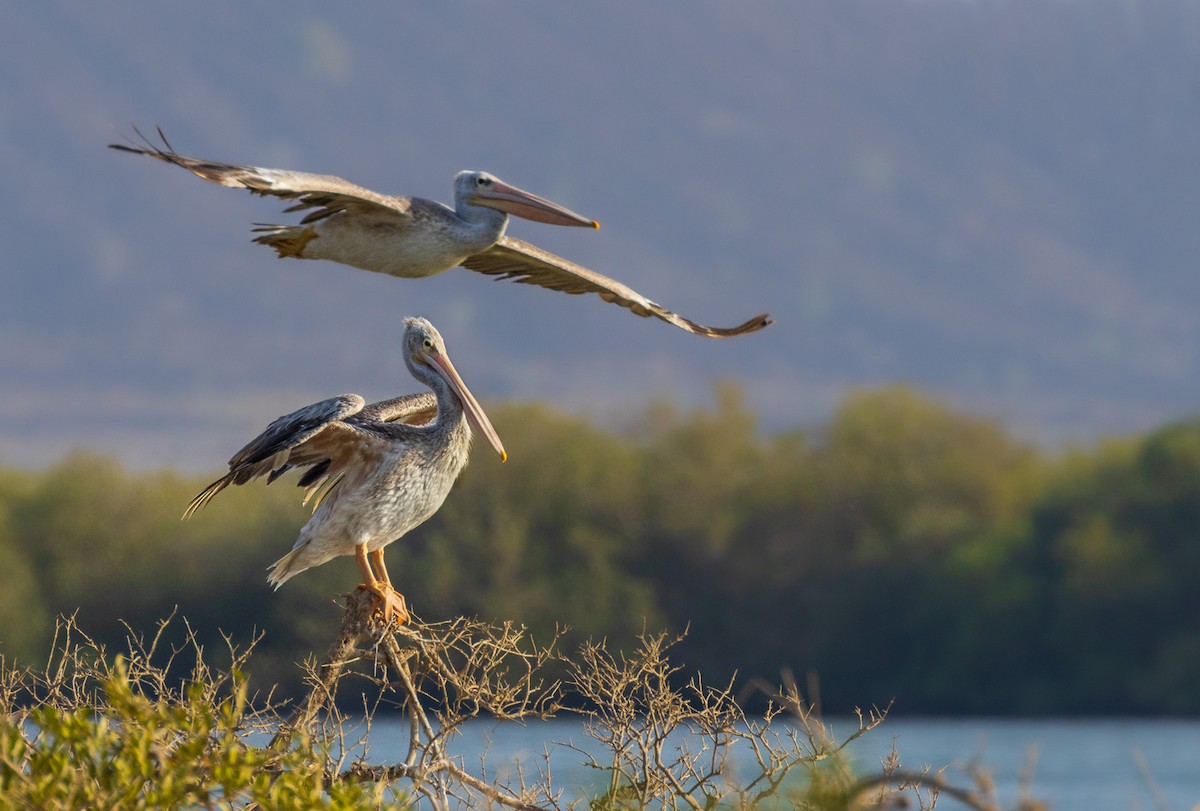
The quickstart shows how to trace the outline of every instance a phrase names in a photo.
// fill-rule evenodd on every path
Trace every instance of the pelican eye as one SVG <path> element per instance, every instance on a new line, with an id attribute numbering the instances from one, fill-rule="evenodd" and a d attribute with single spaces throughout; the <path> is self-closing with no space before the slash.
<path id="1" fill-rule="evenodd" d="M 430 337 L 426 337 L 423 342 L 424 346 L 427 348 L 433 348 L 434 343 Z"/>
<path id="2" fill-rule="evenodd" d="M 477 178 L 477 186 L 485 187 L 491 184 L 491 179 L 482 176 Z"/>

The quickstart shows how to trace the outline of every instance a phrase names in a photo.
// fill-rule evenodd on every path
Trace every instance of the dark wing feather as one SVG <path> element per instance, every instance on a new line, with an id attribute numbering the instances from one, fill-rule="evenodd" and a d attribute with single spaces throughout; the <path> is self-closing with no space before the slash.
<path id="1" fill-rule="evenodd" d="M 408 426 L 363 422 L 357 425 L 350 421 L 339 421 L 330 423 L 309 439 L 293 448 L 289 453 L 287 461 L 289 467 L 311 467 L 297 484 L 305 489 L 304 504 L 313 499 L 313 510 L 348 475 L 362 474 L 375 469 L 394 446 L 397 439 L 402 440 L 406 437 L 396 435 L 397 431 Z"/>
<path id="2" fill-rule="evenodd" d="M 212 483 L 193 499 L 184 513 L 185 518 L 204 506 L 222 490 L 231 485 L 240 485 L 260 476 L 269 474 L 271 482 L 288 467 L 312 462 L 300 462 L 294 458 L 296 449 L 308 442 L 322 432 L 363 410 L 365 402 L 360 395 L 348 394 L 318 402 L 276 419 L 257 437 L 237 452 L 229 461 L 230 472 Z"/>
<path id="3" fill-rule="evenodd" d="M 405 395 L 371 404 L 346 419 L 347 423 L 371 432 L 378 436 L 393 438 L 393 433 L 379 427 L 383 424 L 390 423 L 417 426 L 426 425 L 437 417 L 437 399 L 431 392 Z M 325 459 L 310 466 L 296 484 L 307 489 L 319 486 L 329 475 L 332 459 Z M 272 472 L 269 481 L 273 480 L 292 466 L 290 464 Z"/>
<path id="4" fill-rule="evenodd" d="M 287 211 L 315 209 L 303 218 L 302 223 L 309 223 L 342 211 L 352 210 L 382 212 L 407 216 L 410 209 L 410 198 L 384 195 L 334 176 L 225 163 L 183 156 L 175 152 L 160 129 L 158 133 L 162 146 L 156 145 L 135 128 L 140 143 L 110 144 L 110 148 L 150 157 L 181 167 L 203 179 L 226 187 L 247 189 L 257 194 L 297 200 Z"/>
<path id="5" fill-rule="evenodd" d="M 328 476 L 332 461 L 330 458 L 309 467 L 297 482 L 297 486 L 307 489 L 314 486 L 319 486 L 322 481 Z M 271 474 L 273 479 L 276 474 Z"/>
<path id="6" fill-rule="evenodd" d="M 604 300 L 626 308 L 643 317 L 656 317 L 692 333 L 708 337 L 732 337 L 757 331 L 773 323 L 765 313 L 732 328 L 716 328 L 704 326 L 670 311 L 617 281 L 569 261 L 522 240 L 504 235 L 494 246 L 465 260 L 462 265 L 471 270 L 520 283 L 536 285 L 570 294 L 596 293 Z"/>

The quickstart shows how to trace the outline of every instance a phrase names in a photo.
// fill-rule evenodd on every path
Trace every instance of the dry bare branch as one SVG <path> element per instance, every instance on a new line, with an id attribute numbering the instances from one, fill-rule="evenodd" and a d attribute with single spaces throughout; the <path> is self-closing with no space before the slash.
<path id="1" fill-rule="evenodd" d="M 79 628 L 74 617 L 60 619 L 44 671 L 13 669 L 0 659 L 0 696 L 8 721 L 22 725 L 38 707 L 108 713 L 106 685 L 118 675 L 134 694 L 185 709 L 197 700 L 212 707 L 235 696 L 238 733 L 273 732 L 260 762 L 273 781 L 285 778 L 297 767 L 296 752 L 311 752 L 326 792 L 363 785 L 378 802 L 387 790 L 429 808 L 477 807 L 562 810 L 588 801 L 593 809 L 650 807 L 694 811 L 798 802 L 813 809 L 896 808 L 907 794 L 928 810 L 943 796 L 980 811 L 999 811 L 986 773 L 976 773 L 973 791 L 951 786 L 942 775 L 904 771 L 894 750 L 878 776 L 858 777 L 840 751 L 883 721 L 888 709 L 859 712 L 857 727 L 839 737 L 820 719 L 817 701 L 807 701 L 789 672 L 778 686 L 751 680 L 770 700 L 762 715 L 747 714 L 731 683 L 712 686 L 696 675 L 688 678 L 670 656 L 681 635 L 642 633 L 633 651 L 612 650 L 606 640 L 585 643 L 570 660 L 557 653 L 561 632 L 540 643 L 512 623 L 491 624 L 468 618 L 398 626 L 382 621 L 365 590 L 348 594 L 338 633 L 322 661 L 307 661 L 307 691 L 284 718 L 269 696 L 249 707 L 242 675 L 254 644 L 241 651 L 226 637 L 228 664 L 213 667 L 194 629 L 184 621 L 182 639 L 177 640 L 178 619 L 168 616 L 147 638 L 128 625 L 126 650 L 116 658 Z M 478 769 L 467 769 L 452 746 L 464 723 L 482 716 L 511 721 L 553 718 L 567 702 L 582 707 L 585 733 L 600 744 L 602 753 L 561 743 L 606 778 L 600 797 L 566 799 L 552 784 L 548 751 L 540 764 L 519 764 L 512 779 L 498 780 L 481 759 Z M 405 720 L 401 755 L 375 764 L 370 756 L 371 725 L 381 711 L 393 709 Z M 22 768 L 13 754 L 4 751 L 0 766 L 17 775 Z M 363 725 L 343 713 L 346 702 L 362 704 Z M 155 757 L 167 758 L 175 742 L 164 738 Z M 545 675 L 558 667 L 569 675 L 564 683 Z M 243 734 L 235 744 L 249 751 Z"/>

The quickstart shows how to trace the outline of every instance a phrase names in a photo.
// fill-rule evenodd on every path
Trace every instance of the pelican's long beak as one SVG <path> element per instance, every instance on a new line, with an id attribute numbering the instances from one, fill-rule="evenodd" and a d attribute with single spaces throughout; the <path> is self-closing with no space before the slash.
<path id="1" fill-rule="evenodd" d="M 560 205 L 518 188 L 499 181 L 493 181 L 487 188 L 475 191 L 467 201 L 472 204 L 488 207 L 530 220 L 554 225 L 599 228 L 598 222 L 582 216 Z"/>
<path id="2" fill-rule="evenodd" d="M 507 454 L 497 433 L 480 405 L 463 382 L 449 358 L 445 354 L 426 352 L 424 357 L 432 368 L 451 386 L 462 404 L 465 413 L 473 428 L 488 439 L 500 456 L 502 462 L 507 461 Z"/>

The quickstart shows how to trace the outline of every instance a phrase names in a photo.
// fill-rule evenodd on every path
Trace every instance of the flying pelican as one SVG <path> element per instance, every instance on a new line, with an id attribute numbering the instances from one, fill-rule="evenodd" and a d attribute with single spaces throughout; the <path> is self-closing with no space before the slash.
<path id="1" fill-rule="evenodd" d="M 555 203 L 505 183 L 484 171 L 461 171 L 454 177 L 455 208 L 417 197 L 383 195 L 333 176 L 215 162 L 178 155 L 159 129 L 162 147 L 155 146 L 135 128 L 142 144 L 109 144 L 111 148 L 143 155 L 177 165 L 212 183 L 297 201 L 286 212 L 310 210 L 297 225 L 258 225 L 254 242 L 273 247 L 280 257 L 330 260 L 362 269 L 407 278 L 431 276 L 459 265 L 481 273 L 572 294 L 594 293 L 643 317 L 656 317 L 695 334 L 710 337 L 729 337 L 755 332 L 773 323 L 765 313 L 732 328 L 706 327 L 672 312 L 621 283 L 505 234 L 509 214 L 547 224 L 599 228 L 598 223 Z"/>
<path id="2" fill-rule="evenodd" d="M 382 556 L 385 547 L 431 517 L 440 507 L 467 461 L 472 427 L 487 438 L 505 462 L 507 455 L 493 426 L 452 365 L 439 332 L 425 318 L 407 318 L 403 340 L 406 364 L 412 375 L 434 392 L 399 397 L 369 405 L 356 393 L 327 399 L 276 419 L 261 434 L 236 453 L 229 462 L 230 472 L 208 486 L 191 501 L 183 516 L 191 516 L 225 488 L 267 475 L 269 484 L 289 468 L 308 468 L 297 483 L 306 489 L 305 504 L 315 497 L 314 514 L 301 530 L 292 550 L 272 565 L 267 581 L 277 589 L 292 576 L 341 555 L 354 555 L 365 582 L 360 586 L 375 595 L 386 619 L 395 615 L 402 624 L 409 616 L 403 596 L 393 588 Z"/>

